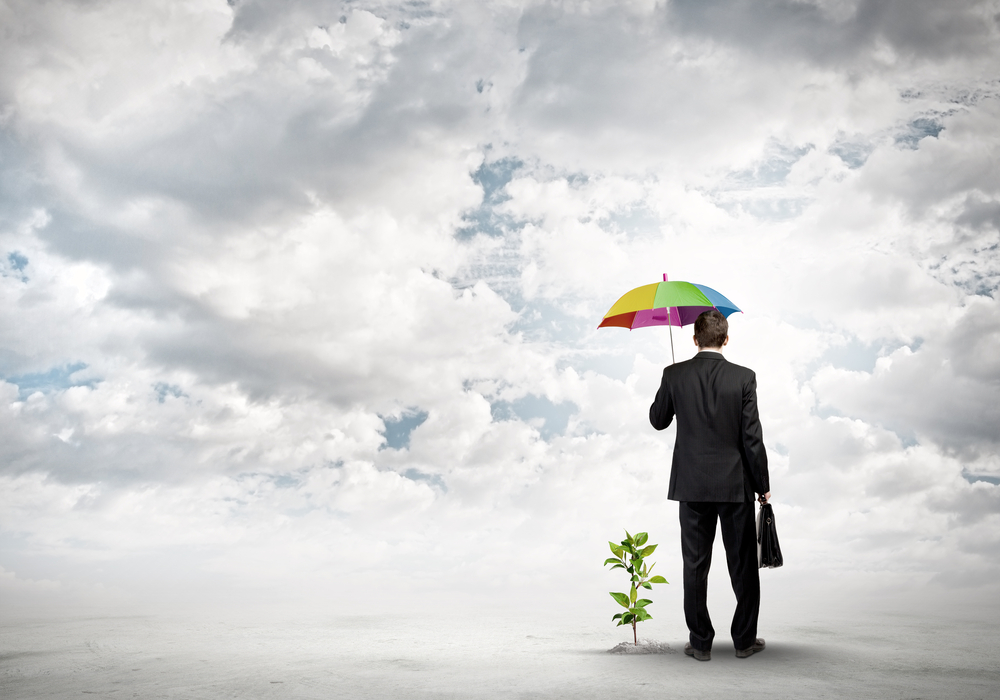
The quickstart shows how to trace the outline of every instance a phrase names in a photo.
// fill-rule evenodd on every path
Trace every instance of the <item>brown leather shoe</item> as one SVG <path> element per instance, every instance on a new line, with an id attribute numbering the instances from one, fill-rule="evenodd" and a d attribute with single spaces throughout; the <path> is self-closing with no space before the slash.
<path id="1" fill-rule="evenodd" d="M 689 642 L 685 644 L 684 651 L 685 654 L 694 658 L 699 661 L 709 661 L 711 658 L 711 651 L 704 651 L 695 649 Z"/>
<path id="2" fill-rule="evenodd" d="M 751 647 L 741 650 L 736 650 L 736 658 L 745 658 L 750 656 L 765 649 L 765 640 L 761 638 L 756 638 L 755 642 Z"/>

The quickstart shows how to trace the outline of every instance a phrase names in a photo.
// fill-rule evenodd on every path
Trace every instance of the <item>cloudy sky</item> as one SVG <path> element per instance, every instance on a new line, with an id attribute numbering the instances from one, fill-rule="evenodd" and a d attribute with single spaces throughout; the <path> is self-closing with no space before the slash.
<path id="1" fill-rule="evenodd" d="M 606 542 L 626 529 L 650 531 L 664 575 L 679 585 L 676 505 L 664 500 L 674 430 L 652 431 L 646 414 L 671 351 L 667 329 L 595 329 L 621 293 L 668 276 L 718 288 L 745 311 L 732 317 L 728 359 L 755 369 L 785 569 L 764 573 L 766 591 L 813 592 L 825 584 L 962 599 L 995 599 L 1000 559 L 1000 6 L 996 0 L 347 1 L 325 0 L 5 0 L 0 3 L 0 589 L 6 601 L 112 601 L 153 596 L 323 600 L 357 612 L 360 598 L 412 610 L 437 599 L 518 604 L 526 595 L 607 606 Z M 689 327 L 672 334 L 678 359 L 693 354 Z"/>

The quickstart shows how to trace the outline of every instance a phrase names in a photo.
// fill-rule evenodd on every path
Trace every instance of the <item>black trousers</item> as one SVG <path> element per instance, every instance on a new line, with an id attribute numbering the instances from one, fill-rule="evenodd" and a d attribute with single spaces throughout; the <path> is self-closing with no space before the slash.
<path id="1" fill-rule="evenodd" d="M 720 521 L 732 587 L 738 601 L 731 627 L 732 638 L 737 651 L 752 646 L 756 639 L 760 598 L 760 591 L 754 506 L 753 501 L 747 500 L 741 503 L 703 502 L 679 502 L 679 513 L 683 562 L 684 608 L 691 644 L 695 649 L 706 651 L 711 650 L 715 632 L 711 622 L 707 605 L 708 578 L 716 529 L 716 521 Z"/>

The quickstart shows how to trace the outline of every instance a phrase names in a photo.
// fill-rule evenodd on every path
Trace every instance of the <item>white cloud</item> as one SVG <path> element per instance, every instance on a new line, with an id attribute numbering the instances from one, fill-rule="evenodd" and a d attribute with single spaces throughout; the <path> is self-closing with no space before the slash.
<path id="1" fill-rule="evenodd" d="M 5 589 L 45 588 L 87 596 L 102 586 L 151 591 L 165 568 L 195 587 L 350 592 L 374 576 L 411 604 L 467 586 L 507 602 L 561 570 L 583 593 L 600 578 L 601 544 L 625 526 L 654 532 L 665 571 L 677 577 L 676 525 L 664 503 L 671 436 L 650 430 L 645 416 L 670 346 L 667 329 L 595 329 L 620 294 L 668 275 L 715 286 L 745 310 L 731 319 L 730 359 L 756 369 L 777 507 L 790 560 L 816 578 L 866 570 L 890 584 L 911 575 L 932 588 L 987 583 L 1000 566 L 997 542 L 998 263 L 997 90 L 984 68 L 995 65 L 995 25 L 987 3 L 922 3 L 904 18 L 894 3 L 769 4 L 763 12 L 746 3 L 433 3 L 426 5 L 247 2 L 6 4 L 0 85 L 0 481 L 0 562 Z M 386 419 L 425 414 L 405 443 L 386 447 Z M 672 334 L 678 359 L 691 354 L 690 328 Z"/>

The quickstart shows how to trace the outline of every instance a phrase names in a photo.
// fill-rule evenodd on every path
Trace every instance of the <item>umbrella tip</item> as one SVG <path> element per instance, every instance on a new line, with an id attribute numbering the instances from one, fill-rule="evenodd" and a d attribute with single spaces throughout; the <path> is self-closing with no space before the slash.
<path id="1" fill-rule="evenodd" d="M 668 281 L 668 278 L 667 273 L 663 273 L 663 281 Z"/>

